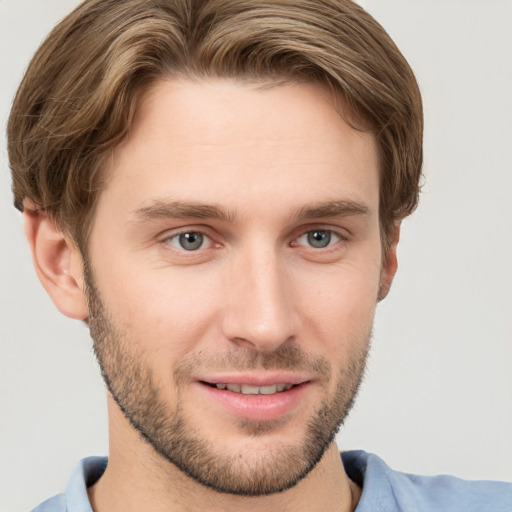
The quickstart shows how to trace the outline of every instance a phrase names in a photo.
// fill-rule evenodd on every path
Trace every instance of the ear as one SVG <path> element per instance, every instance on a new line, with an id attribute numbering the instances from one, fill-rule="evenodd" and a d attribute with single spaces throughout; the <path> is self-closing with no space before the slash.
<path id="1" fill-rule="evenodd" d="M 383 300 L 388 294 L 398 267 L 397 254 L 397 246 L 399 241 L 401 221 L 397 221 L 394 226 L 393 231 L 391 234 L 390 243 L 387 253 L 384 255 L 380 278 L 380 284 L 378 298 L 379 301 Z"/>
<path id="2" fill-rule="evenodd" d="M 23 214 L 25 234 L 31 248 L 35 270 L 42 284 L 59 311 L 70 318 L 85 320 L 88 315 L 88 310 L 83 277 L 82 260 L 80 252 L 74 243 L 62 233 L 55 223 L 44 211 L 25 209 Z"/>

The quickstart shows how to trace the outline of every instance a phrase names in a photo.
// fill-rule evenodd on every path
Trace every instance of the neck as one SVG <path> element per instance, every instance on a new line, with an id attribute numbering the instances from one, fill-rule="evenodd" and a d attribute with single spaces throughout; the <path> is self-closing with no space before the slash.
<path id="1" fill-rule="evenodd" d="M 268 510 L 292 511 L 296 512 L 320 510 L 324 512 L 337 511 L 349 512 L 354 510 L 361 493 L 360 489 L 347 477 L 336 444 L 332 443 L 317 466 L 302 480 L 295 486 L 283 492 L 266 496 L 248 497 L 220 493 L 199 484 L 184 474 L 172 464 L 162 459 L 132 428 L 126 429 L 125 418 L 110 414 L 110 450 L 108 466 L 99 481 L 88 490 L 92 507 L 95 512 L 133 512 L 143 510 L 150 512 L 180 512 L 202 510 L 214 512 L 224 512 L 230 510 L 245 512 Z"/>

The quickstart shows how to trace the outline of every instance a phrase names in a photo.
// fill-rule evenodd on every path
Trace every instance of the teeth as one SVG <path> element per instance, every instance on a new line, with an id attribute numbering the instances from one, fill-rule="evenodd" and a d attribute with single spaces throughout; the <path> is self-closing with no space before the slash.
<path id="1" fill-rule="evenodd" d="M 246 395 L 250 394 L 252 395 L 259 394 L 260 388 L 256 386 L 254 386 L 243 384 L 241 387 L 241 393 Z"/>
<path id="2" fill-rule="evenodd" d="M 231 384 L 217 383 L 215 388 L 222 390 L 228 390 L 233 392 L 240 393 L 247 395 L 255 395 L 259 394 L 266 395 L 270 395 L 281 392 L 286 391 L 292 388 L 294 386 L 291 384 L 279 384 L 263 386 L 255 386 L 244 384 Z"/>

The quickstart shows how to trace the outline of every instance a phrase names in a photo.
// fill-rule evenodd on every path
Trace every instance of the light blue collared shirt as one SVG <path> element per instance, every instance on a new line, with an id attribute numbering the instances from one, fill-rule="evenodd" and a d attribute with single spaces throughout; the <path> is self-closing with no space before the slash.
<path id="1" fill-rule="evenodd" d="M 378 456 L 362 451 L 342 452 L 342 459 L 348 476 L 364 489 L 355 512 L 512 512 L 512 483 L 488 481 L 468 481 L 445 475 L 432 477 L 415 475 L 398 472 L 391 469 Z M 37 507 L 31 512 L 93 512 L 88 498 L 87 487 L 95 483 L 102 476 L 107 464 L 107 457 L 90 457 L 84 459 L 74 468 L 64 494 L 60 494 L 46 501 Z"/>

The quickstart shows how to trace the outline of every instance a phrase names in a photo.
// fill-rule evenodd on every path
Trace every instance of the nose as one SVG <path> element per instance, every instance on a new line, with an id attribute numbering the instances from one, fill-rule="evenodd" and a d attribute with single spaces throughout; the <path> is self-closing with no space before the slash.
<path id="1" fill-rule="evenodd" d="M 292 302 L 293 297 L 291 277 L 287 271 L 286 264 L 279 256 L 276 251 L 271 249 L 261 250 L 246 251 L 238 256 L 232 267 L 227 285 L 226 296 L 222 327 L 224 336 L 230 341 L 240 346 L 264 352 L 268 352 L 276 349 L 281 345 L 293 339 L 295 335 L 296 317 Z"/>

